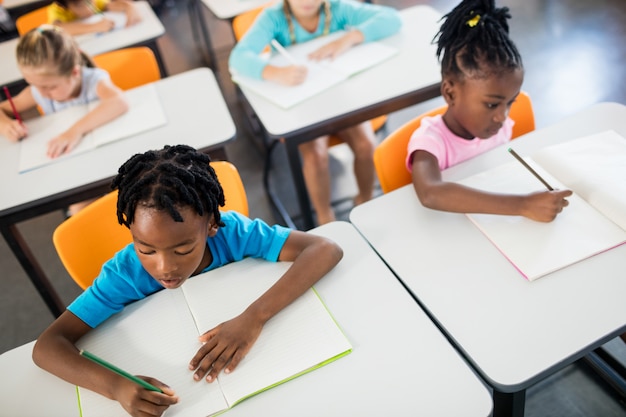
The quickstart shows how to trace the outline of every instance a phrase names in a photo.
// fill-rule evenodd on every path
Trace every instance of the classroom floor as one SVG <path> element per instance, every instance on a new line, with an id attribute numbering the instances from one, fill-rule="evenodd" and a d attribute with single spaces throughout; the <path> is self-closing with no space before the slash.
<path id="1" fill-rule="evenodd" d="M 626 37 L 626 3 L 622 0 L 578 0 L 556 1 L 532 0 L 499 0 L 498 4 L 510 6 L 513 18 L 510 22 L 512 38 L 516 41 L 525 62 L 526 74 L 523 88 L 532 96 L 538 128 L 546 126 L 570 114 L 602 101 L 626 102 L 626 49 L 623 42 Z M 528 390 L 525 416 L 570 416 L 626 416 L 626 405 L 618 400 L 609 387 L 592 372 L 585 363 L 579 361 Z M 242 118 L 233 86 L 229 79 L 226 62 L 234 41 L 228 23 L 217 20 L 206 9 L 204 13 L 218 58 L 217 69 L 222 89 L 238 129 L 237 139 L 227 146 L 227 156 L 240 170 L 249 197 L 251 217 L 260 217 L 271 223 L 276 222 L 261 183 L 263 156 Z M 0 239 L 0 270 L 3 276 L 0 293 L 0 353 L 33 340 L 53 319 L 4 241 Z M 174 74 L 193 68 L 206 65 L 193 37 L 185 1 L 168 0 L 157 9 L 167 32 L 158 42 L 169 74 Z M 80 291 L 64 270 L 54 251 L 51 240 L 52 231 L 63 219 L 62 212 L 55 212 L 20 224 L 20 229 L 64 301 L 68 304 Z M 332 149 L 333 200 L 342 202 L 336 206 L 338 219 L 347 220 L 352 196 L 356 189 L 351 173 L 350 154 L 341 144 Z M 288 209 L 294 216 L 298 215 L 290 181 L 288 167 L 272 175 L 272 185 L 284 199 Z M 389 132 L 409 119 L 441 103 L 439 98 L 390 115 L 388 125 Z M 429 4 L 442 13 L 446 13 L 456 4 L 457 0 L 374 0 L 400 9 L 418 4 Z M 614 340 L 606 347 L 626 363 L 626 348 L 620 340 Z M 279 150 L 275 166 L 286 166 L 285 156 Z"/>

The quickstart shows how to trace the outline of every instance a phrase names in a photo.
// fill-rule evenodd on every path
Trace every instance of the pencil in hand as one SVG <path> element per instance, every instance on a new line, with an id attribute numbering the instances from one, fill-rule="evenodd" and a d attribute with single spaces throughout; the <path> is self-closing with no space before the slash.
<path id="1" fill-rule="evenodd" d="M 508 148 L 508 150 L 525 168 L 544 184 L 549 191 L 553 191 L 555 189 L 546 181 L 529 165 L 511 148 Z"/>
<path id="2" fill-rule="evenodd" d="M 13 114 L 15 118 L 19 123 L 23 125 L 23 121 L 19 113 L 16 108 L 11 95 L 7 86 L 3 87 L 5 95 L 11 107 Z"/>
<path id="3" fill-rule="evenodd" d="M 152 391 L 163 393 L 161 389 L 151 384 L 140 378 L 125 371 L 89 352 L 84 350 L 80 350 L 80 355 L 128 379 L 136 383 L 146 389 Z"/>

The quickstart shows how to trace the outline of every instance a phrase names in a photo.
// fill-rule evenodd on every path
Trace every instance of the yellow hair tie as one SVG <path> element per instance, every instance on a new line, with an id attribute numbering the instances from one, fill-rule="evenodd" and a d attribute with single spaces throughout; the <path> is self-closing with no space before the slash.
<path id="1" fill-rule="evenodd" d="M 470 27 L 475 27 L 478 23 L 481 17 L 481 16 L 477 14 L 471 19 L 466 22 L 466 24 Z"/>

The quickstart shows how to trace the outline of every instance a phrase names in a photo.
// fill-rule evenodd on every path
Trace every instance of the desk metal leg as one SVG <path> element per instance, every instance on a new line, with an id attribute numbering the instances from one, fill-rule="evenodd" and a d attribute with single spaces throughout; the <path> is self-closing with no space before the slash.
<path id="1" fill-rule="evenodd" d="M 493 394 L 494 409 L 493 410 L 493 417 L 523 417 L 524 415 L 526 390 L 523 390 L 512 393 L 503 393 L 494 389 Z"/>
<path id="2" fill-rule="evenodd" d="M 298 199 L 301 215 L 303 222 L 303 230 L 310 230 L 315 226 L 312 213 L 311 205 L 302 169 L 298 144 L 293 141 L 287 140 L 285 144 L 289 163 Z"/>
<path id="3" fill-rule="evenodd" d="M 191 21 L 192 31 L 195 38 L 197 27 L 199 28 L 201 37 L 202 37 L 200 49 L 203 56 L 207 62 L 208 66 L 215 72 L 217 72 L 217 61 L 210 37 L 210 33 L 203 16 L 203 7 L 198 0 L 189 0 L 188 9 L 189 16 Z M 198 26 L 195 25 L 194 20 L 195 15 L 197 19 Z M 208 54 L 208 60 L 206 57 Z"/>
<path id="4" fill-rule="evenodd" d="M 47 277 L 32 253 L 26 244 L 16 225 L 4 225 L 0 226 L 1 233 L 12 251 L 51 312 L 56 317 L 60 316 L 65 309 L 65 307 L 56 291 L 55 291 Z"/>
<path id="5" fill-rule="evenodd" d="M 161 78 L 166 78 L 168 75 L 167 71 L 160 52 L 158 45 L 156 41 L 146 44 L 146 46 L 152 50 L 155 56 L 158 65 Z"/>

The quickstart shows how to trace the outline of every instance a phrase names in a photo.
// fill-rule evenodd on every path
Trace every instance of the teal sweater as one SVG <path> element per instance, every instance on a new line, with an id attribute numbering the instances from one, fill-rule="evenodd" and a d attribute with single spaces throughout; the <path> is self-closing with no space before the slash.
<path id="1" fill-rule="evenodd" d="M 289 28 L 281 1 L 263 10 L 251 27 L 233 49 L 229 58 L 229 68 L 238 74 L 258 79 L 262 78 L 261 74 L 268 62 L 259 55 L 268 44 L 275 38 L 282 46 L 290 46 Z M 402 23 L 398 11 L 390 7 L 358 2 L 351 0 L 330 0 L 331 18 L 329 33 L 342 30 L 357 29 L 363 34 L 365 42 L 378 40 L 394 34 L 399 31 Z M 294 18 L 293 21 L 296 43 L 302 43 L 323 35 L 325 16 L 324 8 L 322 7 L 319 23 L 315 32 L 311 33 L 302 28 Z"/>

